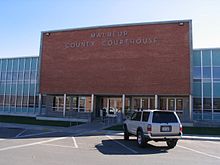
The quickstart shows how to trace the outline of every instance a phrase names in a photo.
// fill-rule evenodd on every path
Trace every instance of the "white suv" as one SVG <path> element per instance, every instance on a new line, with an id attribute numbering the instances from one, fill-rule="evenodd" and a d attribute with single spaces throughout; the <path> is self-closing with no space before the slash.
<path id="1" fill-rule="evenodd" d="M 136 111 L 132 114 L 130 118 L 126 120 L 125 121 L 123 125 L 124 131 L 124 138 L 125 140 L 129 140 L 129 135 L 133 135 L 137 136 L 137 144 L 141 147 L 145 147 L 148 141 L 153 140 L 157 142 L 158 141 L 166 141 L 167 144 L 169 148 L 173 148 L 176 146 L 178 139 L 180 139 L 182 135 L 182 125 L 176 113 L 172 111 L 156 110 L 142 110 L 140 111 Z"/>

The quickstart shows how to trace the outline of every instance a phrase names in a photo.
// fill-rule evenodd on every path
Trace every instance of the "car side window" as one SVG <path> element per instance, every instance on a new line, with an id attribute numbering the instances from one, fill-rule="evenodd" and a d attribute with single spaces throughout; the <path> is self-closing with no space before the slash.
<path id="1" fill-rule="evenodd" d="M 147 112 L 143 112 L 143 116 L 142 121 L 147 122 L 149 117 L 149 114 L 151 113 Z"/>
<path id="2" fill-rule="evenodd" d="M 138 121 L 140 121 L 141 117 L 141 112 L 136 112 L 131 116 L 131 120 Z"/>

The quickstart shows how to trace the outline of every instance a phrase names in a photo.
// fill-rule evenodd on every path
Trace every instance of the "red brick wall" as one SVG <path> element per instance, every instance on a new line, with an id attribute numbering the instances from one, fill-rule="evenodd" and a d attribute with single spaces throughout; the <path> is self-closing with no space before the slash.
<path id="1" fill-rule="evenodd" d="M 95 28 L 55 32 L 51 32 L 48 36 L 44 32 L 43 35 L 40 82 L 40 93 L 49 93 L 92 94 L 160 94 L 190 94 L 190 42 L 189 33 L 190 29 L 189 22 L 185 22 L 183 27 L 176 23 L 151 24 L 127 26 L 122 26 Z M 121 44 L 117 45 L 111 45 L 113 40 L 116 40 Z M 75 42 L 84 42 L 77 48 Z M 146 42 L 140 41 L 140 39 L 145 39 Z M 94 37 L 94 32 L 97 35 Z"/>

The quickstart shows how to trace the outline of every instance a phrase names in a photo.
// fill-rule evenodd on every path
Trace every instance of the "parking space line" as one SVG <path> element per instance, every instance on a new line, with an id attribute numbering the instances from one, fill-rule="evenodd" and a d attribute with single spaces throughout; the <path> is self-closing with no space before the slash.
<path id="1" fill-rule="evenodd" d="M 17 138 L 25 132 L 26 132 L 26 129 L 25 129 L 19 133 L 14 137 Z"/>
<path id="2" fill-rule="evenodd" d="M 60 138 L 55 138 L 43 141 L 31 143 L 20 145 L 12 146 L 10 147 L 0 148 L 0 151 L 3 151 L 13 149 L 22 148 L 30 146 L 39 145 L 37 144 L 42 144 L 54 141 L 61 140 L 69 137 L 58 137 Z"/>
<path id="3" fill-rule="evenodd" d="M 117 141 L 111 137 L 107 135 L 105 135 L 105 136 L 114 142 L 120 145 L 133 153 L 137 154 L 138 152 L 132 149 L 121 143 Z"/>
<path id="4" fill-rule="evenodd" d="M 47 134 L 54 133 L 58 131 L 51 131 L 49 132 L 45 132 L 39 133 L 31 134 L 20 136 L 18 137 L 20 138 L 24 138 L 29 137 L 42 135 Z"/>
<path id="5" fill-rule="evenodd" d="M 72 138 L 75 148 L 78 148 L 78 145 L 77 145 L 75 137 L 72 137 Z"/>
<path id="6" fill-rule="evenodd" d="M 219 159 L 220 159 L 220 157 L 213 155 L 209 154 L 196 150 L 186 147 L 178 145 L 176 146 L 179 147 L 193 152 L 203 155 L 214 158 Z"/>
<path id="7" fill-rule="evenodd" d="M 43 145 L 57 147 L 70 148 L 74 149 L 73 148 L 75 147 L 61 145 L 51 144 L 40 144 Z"/>

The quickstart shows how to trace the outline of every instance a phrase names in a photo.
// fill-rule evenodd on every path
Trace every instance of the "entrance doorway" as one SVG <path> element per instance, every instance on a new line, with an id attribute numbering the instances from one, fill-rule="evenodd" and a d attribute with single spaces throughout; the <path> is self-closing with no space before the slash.
<path id="1" fill-rule="evenodd" d="M 103 111 L 107 112 L 106 113 L 106 116 L 111 117 L 115 117 L 117 114 L 118 113 L 122 111 L 122 98 L 120 97 L 97 97 L 96 100 L 96 117 L 102 117 L 103 115 Z"/>

